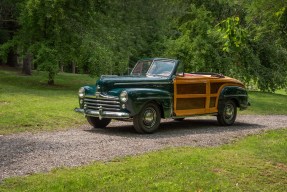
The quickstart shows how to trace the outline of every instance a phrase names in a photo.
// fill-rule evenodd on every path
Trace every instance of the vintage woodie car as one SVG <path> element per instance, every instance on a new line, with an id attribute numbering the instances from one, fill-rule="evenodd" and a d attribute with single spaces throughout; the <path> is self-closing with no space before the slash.
<path id="1" fill-rule="evenodd" d="M 212 115 L 217 116 L 218 123 L 221 125 L 232 125 L 235 121 L 237 114 L 237 108 L 245 109 L 249 106 L 247 92 L 242 83 L 235 79 L 214 73 L 185 73 L 183 63 L 173 59 L 159 58 L 153 58 L 151 59 L 144 59 L 137 62 L 130 75 L 126 76 L 104 75 L 97 81 L 95 85 L 81 87 L 79 90 L 79 102 L 80 108 L 76 108 L 75 111 L 85 114 L 88 122 L 95 128 L 105 128 L 111 121 L 111 119 L 132 120 L 135 130 L 140 133 L 151 133 L 157 130 L 160 124 L 161 118 L 172 118 L 175 120 L 180 121 L 187 117 L 198 115 Z"/>

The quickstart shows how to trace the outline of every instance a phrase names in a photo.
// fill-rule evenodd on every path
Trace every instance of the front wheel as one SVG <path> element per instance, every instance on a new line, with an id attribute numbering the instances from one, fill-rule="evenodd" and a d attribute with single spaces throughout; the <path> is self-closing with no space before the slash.
<path id="1" fill-rule="evenodd" d="M 217 117 L 218 123 L 221 125 L 228 126 L 234 124 L 237 114 L 237 108 L 235 102 L 231 100 L 225 101 L 223 109 L 220 111 Z"/>
<path id="2" fill-rule="evenodd" d="M 133 122 L 135 130 L 139 133 L 152 133 L 158 129 L 160 122 L 161 117 L 159 107 L 154 103 L 150 103 L 146 104 L 140 112 L 140 113 L 133 117 Z"/>
<path id="3" fill-rule="evenodd" d="M 109 119 L 105 118 L 100 120 L 98 117 L 93 117 L 87 116 L 87 120 L 89 123 L 91 125 L 95 128 L 105 128 L 111 121 L 111 119 Z"/>

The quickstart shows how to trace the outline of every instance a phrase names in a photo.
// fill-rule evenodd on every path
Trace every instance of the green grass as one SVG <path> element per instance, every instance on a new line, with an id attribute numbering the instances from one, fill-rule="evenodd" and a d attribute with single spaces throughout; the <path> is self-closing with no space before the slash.
<path id="1" fill-rule="evenodd" d="M 22 76 L 18 71 L 0 70 L 0 134 L 17 133 L 15 132 L 63 129 L 72 126 L 77 126 L 86 122 L 83 116 L 75 113 L 73 109 L 78 106 L 78 99 L 77 94 L 79 87 L 80 87 L 86 84 L 93 84 L 95 80 L 86 75 L 78 75 L 65 73 L 61 73 L 56 76 L 56 86 L 47 86 L 47 73 L 43 72 L 34 71 L 32 76 Z"/>
<path id="2" fill-rule="evenodd" d="M 242 114 L 253 114 L 272 115 L 276 114 L 281 115 L 287 115 L 287 95 L 280 92 L 282 94 L 274 93 L 268 93 L 258 92 L 252 91 L 254 92 L 249 92 L 249 100 L 251 104 L 251 106 L 246 110 L 239 113 Z"/>
<path id="3" fill-rule="evenodd" d="M 260 135 L 250 136 L 233 144 L 225 145 L 220 147 L 200 148 L 192 148 L 188 147 L 182 148 L 168 149 L 143 155 L 118 159 L 106 163 L 96 162 L 91 165 L 75 168 L 65 168 L 57 169 L 45 174 L 37 174 L 25 177 L 19 177 L 7 179 L 0 185 L 0 191 L 269 191 L 286 191 L 287 187 L 287 128 L 282 130 L 270 131 Z"/>
<path id="4" fill-rule="evenodd" d="M 275 93 L 283 95 L 287 95 L 287 87 L 286 89 L 282 89 L 275 91 Z"/>

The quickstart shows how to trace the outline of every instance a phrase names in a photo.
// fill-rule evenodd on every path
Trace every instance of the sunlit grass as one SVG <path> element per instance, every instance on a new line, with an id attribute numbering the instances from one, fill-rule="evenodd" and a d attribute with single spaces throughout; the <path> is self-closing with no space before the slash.
<path id="1" fill-rule="evenodd" d="M 273 131 L 260 135 L 251 136 L 234 144 L 225 145 L 220 147 L 201 148 L 199 147 L 195 148 L 189 147 L 169 149 L 133 157 L 128 157 L 104 163 L 98 162 L 91 165 L 75 168 L 67 168 L 57 169 L 45 174 L 37 174 L 25 177 L 18 177 L 5 180 L 0 187 L 0 191 L 109 191 L 269 191 L 286 191 L 287 181 L 287 155 L 286 151 L 287 145 L 287 129 Z"/>
<path id="2" fill-rule="evenodd" d="M 15 71 L 0 70 L 0 134 L 15 133 L 25 131 L 32 131 L 60 129 L 77 126 L 86 122 L 84 118 L 80 115 L 75 113 L 73 109 L 78 106 L 78 99 L 77 94 L 79 87 L 88 84 L 93 84 L 95 80 L 86 75 L 80 75 L 61 73 L 56 76 L 56 85 L 52 86 L 47 86 L 47 73 L 34 71 L 32 76 L 22 76 L 19 72 Z"/>
<path id="3" fill-rule="evenodd" d="M 282 89 L 275 91 L 275 93 L 283 95 L 287 95 L 287 87 L 286 89 Z"/>
<path id="4" fill-rule="evenodd" d="M 255 92 L 249 92 L 249 100 L 251 104 L 251 106 L 245 111 L 243 111 L 239 114 L 255 114 L 272 115 L 276 114 L 281 115 L 286 115 L 287 113 L 287 95 L 274 93 L 269 93 L 257 92 L 253 91 Z"/>

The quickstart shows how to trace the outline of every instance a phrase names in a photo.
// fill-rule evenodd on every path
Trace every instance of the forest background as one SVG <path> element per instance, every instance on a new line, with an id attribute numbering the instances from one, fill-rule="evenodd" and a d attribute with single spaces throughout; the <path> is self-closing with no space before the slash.
<path id="1" fill-rule="evenodd" d="M 127 74 L 138 59 L 149 57 L 165 57 L 178 59 L 185 63 L 186 72 L 216 72 L 237 78 L 247 84 L 249 88 L 272 92 L 287 87 L 287 0 L 238 0 L 233 1 L 225 0 L 97 0 L 0 0 L 0 65 L 22 68 L 22 74 L 31 75 L 33 70 L 39 70 L 48 71 L 48 84 L 54 84 L 57 72 L 86 73 L 96 77 L 102 74 Z"/>

